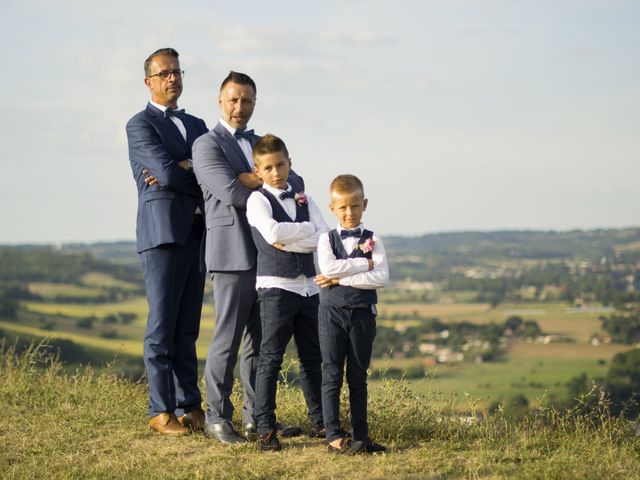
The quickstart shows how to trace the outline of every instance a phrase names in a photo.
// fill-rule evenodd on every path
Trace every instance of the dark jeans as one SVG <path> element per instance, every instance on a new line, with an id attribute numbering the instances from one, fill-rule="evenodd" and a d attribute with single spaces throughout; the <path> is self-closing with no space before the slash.
<path id="1" fill-rule="evenodd" d="M 376 334 L 376 321 L 370 307 L 350 309 L 321 304 L 319 312 L 319 336 L 323 363 L 322 372 L 322 401 L 327 440 L 332 441 L 340 437 L 340 393 L 343 381 L 344 366 L 346 361 L 347 381 L 349 389 L 351 426 L 354 440 L 362 440 L 368 436 L 367 411 L 367 372 L 370 362 L 373 342 Z"/>
<path id="2" fill-rule="evenodd" d="M 275 415 L 277 382 L 287 344 L 293 335 L 297 347 L 300 364 L 300 375 L 299 379 L 308 410 L 308 415 L 311 423 L 318 426 L 323 424 L 321 400 L 321 357 L 318 336 L 318 295 L 306 297 L 278 288 L 259 289 L 258 295 L 260 307 L 262 335 L 256 380 L 256 396 L 254 412 L 257 424 L 258 434 L 263 435 L 276 427 Z"/>

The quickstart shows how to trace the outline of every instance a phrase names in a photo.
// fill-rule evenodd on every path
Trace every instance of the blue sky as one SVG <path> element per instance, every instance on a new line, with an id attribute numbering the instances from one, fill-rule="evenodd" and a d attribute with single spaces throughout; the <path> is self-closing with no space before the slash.
<path id="1" fill-rule="evenodd" d="M 158 47 L 171 46 L 180 51 L 185 89 L 179 105 L 214 126 L 219 117 L 216 100 L 219 83 L 231 68 L 251 75 L 258 84 L 258 104 L 250 125 L 259 133 L 275 133 L 287 141 L 295 169 L 305 177 L 308 191 L 323 208 L 329 225 L 334 223 L 326 206 L 328 184 L 337 173 L 354 173 L 363 179 L 370 202 L 364 221 L 379 233 L 409 235 L 443 231 L 513 229 L 566 229 L 640 225 L 640 175 L 640 3 L 631 1 L 374 1 L 356 0 L 315 2 L 271 1 L 102 2 L 5 0 L 0 6 L 5 38 L 1 131 L 3 169 L 0 208 L 4 228 L 0 230 L 0 243 L 86 241 L 134 239 L 137 196 L 128 161 L 124 124 L 144 106 L 149 96 L 143 82 L 142 62 Z"/>

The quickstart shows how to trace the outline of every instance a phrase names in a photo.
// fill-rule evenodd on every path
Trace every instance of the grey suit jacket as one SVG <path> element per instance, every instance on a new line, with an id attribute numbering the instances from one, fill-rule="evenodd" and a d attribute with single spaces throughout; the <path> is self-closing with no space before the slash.
<path id="1" fill-rule="evenodd" d="M 256 249 L 252 239 L 250 227 L 246 218 L 246 202 L 252 191 L 237 180 L 238 174 L 252 171 L 236 140 L 219 122 L 215 128 L 197 139 L 192 146 L 192 158 L 195 175 L 204 195 L 206 225 L 205 262 L 209 271 L 239 271 L 252 269 L 256 261 Z M 253 146 L 258 139 L 256 135 L 250 142 Z"/>

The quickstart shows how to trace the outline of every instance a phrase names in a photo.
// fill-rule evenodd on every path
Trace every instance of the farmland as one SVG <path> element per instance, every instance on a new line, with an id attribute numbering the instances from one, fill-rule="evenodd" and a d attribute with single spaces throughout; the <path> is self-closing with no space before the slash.
<path id="1" fill-rule="evenodd" d="M 615 354 L 628 348 L 620 345 L 591 345 L 588 341 L 592 335 L 600 332 L 601 323 L 598 317 L 609 310 L 596 305 L 577 309 L 564 303 L 533 303 L 505 304 L 496 308 L 480 303 L 454 303 L 420 304 L 383 303 L 379 304 L 380 325 L 393 328 L 419 323 L 421 318 L 439 318 L 443 323 L 468 322 L 479 324 L 500 323 L 513 314 L 535 319 L 546 334 L 562 336 L 572 341 L 546 344 L 520 342 L 509 345 L 505 357 L 496 362 L 443 364 L 427 367 L 424 379 L 410 379 L 409 384 L 416 393 L 451 400 L 462 407 L 468 402 L 467 393 L 474 400 L 485 406 L 496 400 L 502 400 L 521 393 L 531 400 L 564 395 L 566 381 L 584 372 L 592 376 L 602 376 L 606 373 L 608 361 Z M 120 302 L 96 303 L 66 303 L 50 301 L 22 301 L 21 306 L 24 312 L 18 322 L 0 321 L 0 329 L 16 335 L 38 336 L 67 339 L 91 349 L 97 349 L 117 355 L 126 354 L 141 357 L 147 308 L 146 300 L 142 295 Z M 199 358 L 204 359 L 213 328 L 214 316 L 210 293 L 207 291 L 197 349 Z M 378 358 L 373 360 L 372 368 L 379 371 L 402 370 L 422 363 L 422 357 L 407 358 Z M 74 286 L 36 282 L 29 287 L 42 294 L 67 289 L 66 294 L 72 293 Z M 117 283 L 117 280 L 104 275 L 94 275 L 92 289 L 99 289 L 104 285 Z M 123 312 L 134 317 L 126 324 L 105 321 Z M 78 326 L 80 320 L 94 318 L 91 329 Z M 402 316 L 403 320 L 393 320 L 394 316 Z M 372 388 L 379 382 L 373 379 Z"/>

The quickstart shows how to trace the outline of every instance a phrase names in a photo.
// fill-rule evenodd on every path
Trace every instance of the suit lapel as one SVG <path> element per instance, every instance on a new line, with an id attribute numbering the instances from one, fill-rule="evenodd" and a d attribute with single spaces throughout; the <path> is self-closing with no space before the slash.
<path id="1" fill-rule="evenodd" d="M 185 139 L 176 124 L 169 118 L 165 118 L 163 112 L 150 103 L 147 103 L 147 111 L 165 125 L 167 125 L 167 128 L 173 132 L 175 137 L 180 141 L 186 146 L 189 139 L 189 133 L 192 128 L 189 118 L 185 116 L 185 118 L 181 119 L 186 130 L 187 134 L 187 142 Z"/>
<path id="2" fill-rule="evenodd" d="M 186 115 L 181 119 L 185 127 L 186 133 L 186 142 L 188 146 L 192 145 L 195 138 L 192 138 L 195 128 L 193 122 L 192 117 Z M 181 133 L 180 136 L 182 136 Z"/>
<path id="3" fill-rule="evenodd" d="M 244 153 L 238 144 L 236 140 L 222 124 L 218 123 L 214 129 L 219 139 L 224 145 L 228 151 L 234 152 L 238 160 L 241 161 L 247 172 L 251 172 L 252 170 L 248 162 Z"/>

